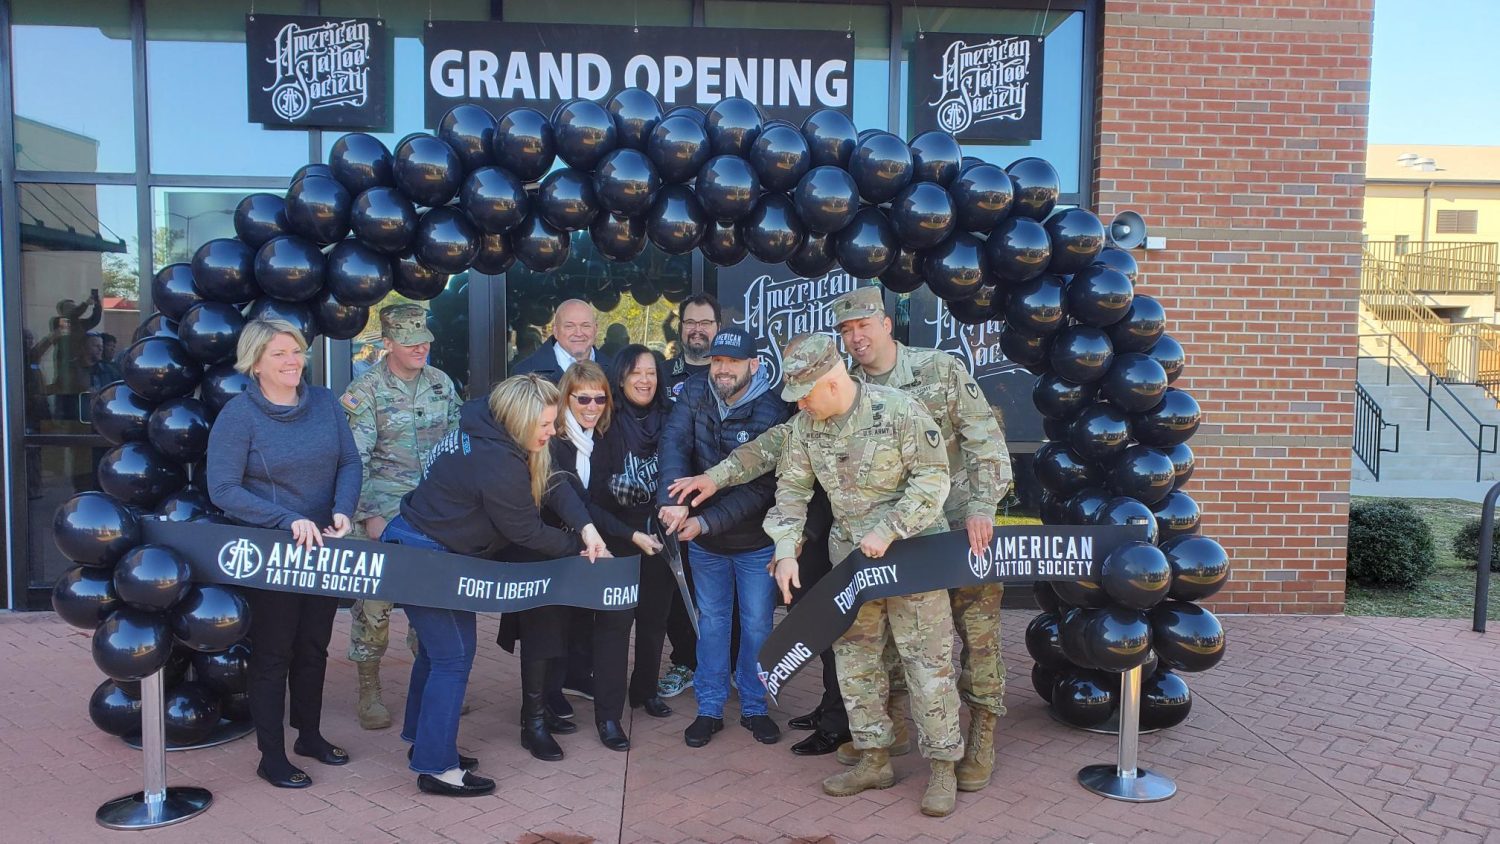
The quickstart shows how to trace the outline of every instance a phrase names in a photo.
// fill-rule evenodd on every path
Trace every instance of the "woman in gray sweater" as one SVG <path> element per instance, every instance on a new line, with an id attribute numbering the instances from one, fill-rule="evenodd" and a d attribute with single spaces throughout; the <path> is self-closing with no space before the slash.
<path id="1" fill-rule="evenodd" d="M 310 549 L 323 545 L 323 537 L 343 537 L 348 531 L 362 482 L 361 461 L 341 407 L 328 389 L 303 383 L 307 344 L 294 325 L 280 320 L 255 320 L 245 326 L 238 342 L 236 369 L 254 378 L 254 385 L 230 401 L 218 415 L 210 433 L 207 468 L 210 498 L 229 518 L 248 526 L 289 530 L 298 544 Z M 248 588 L 252 646 L 249 669 L 250 709 L 262 758 L 256 774 L 279 788 L 303 788 L 312 784 L 309 776 L 290 762 L 286 754 L 283 724 L 284 701 L 290 688 L 290 725 L 299 732 L 293 752 L 330 765 L 346 765 L 350 756 L 321 736 L 320 721 L 327 651 L 338 602 L 336 598 Z"/>

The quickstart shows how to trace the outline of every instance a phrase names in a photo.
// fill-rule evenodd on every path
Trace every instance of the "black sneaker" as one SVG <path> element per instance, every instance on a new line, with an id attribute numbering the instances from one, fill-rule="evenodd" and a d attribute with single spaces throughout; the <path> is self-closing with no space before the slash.
<path id="1" fill-rule="evenodd" d="M 757 742 L 765 744 L 775 744 L 781 739 L 781 732 L 776 723 L 767 715 L 756 715 L 752 716 L 742 716 L 740 720 L 741 726 L 750 731 Z"/>
<path id="2" fill-rule="evenodd" d="M 690 747 L 702 747 L 708 744 L 714 734 L 723 729 L 723 719 L 700 715 L 684 731 L 685 744 Z"/>

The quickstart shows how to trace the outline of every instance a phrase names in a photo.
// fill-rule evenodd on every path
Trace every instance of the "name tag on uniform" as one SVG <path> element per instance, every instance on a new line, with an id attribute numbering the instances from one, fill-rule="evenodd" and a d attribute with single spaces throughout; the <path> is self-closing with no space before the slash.
<path id="1" fill-rule="evenodd" d="M 882 425 L 880 426 L 874 426 L 863 430 L 861 433 L 867 436 L 891 436 L 895 434 L 894 427 L 890 425 Z"/>

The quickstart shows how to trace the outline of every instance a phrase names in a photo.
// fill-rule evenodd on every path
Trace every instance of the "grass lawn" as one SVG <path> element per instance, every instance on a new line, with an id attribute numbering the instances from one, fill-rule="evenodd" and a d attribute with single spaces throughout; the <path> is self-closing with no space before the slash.
<path id="1" fill-rule="evenodd" d="M 1433 532 L 1436 557 L 1436 572 L 1412 589 L 1370 587 L 1350 581 L 1346 594 L 1346 611 L 1347 615 L 1446 618 L 1468 618 L 1472 616 L 1475 575 L 1473 563 L 1454 557 L 1450 541 L 1465 522 L 1480 515 L 1481 504 L 1449 499 L 1407 499 L 1427 521 Z M 1494 574 L 1488 618 L 1500 620 L 1500 574 Z M 1372 499 L 1354 497 L 1355 503 Z"/>

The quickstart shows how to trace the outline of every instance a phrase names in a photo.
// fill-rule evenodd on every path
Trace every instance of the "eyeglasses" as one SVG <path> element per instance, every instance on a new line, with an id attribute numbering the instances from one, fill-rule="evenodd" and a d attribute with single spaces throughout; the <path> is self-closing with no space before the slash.
<path id="1" fill-rule="evenodd" d="M 586 395 L 574 394 L 571 398 L 576 401 L 581 405 L 588 406 L 586 405 L 596 404 L 602 407 L 607 403 L 608 397 L 604 395 Z"/>
<path id="2" fill-rule="evenodd" d="M 718 320 L 685 320 L 681 323 L 685 329 L 706 329 L 718 324 Z"/>

